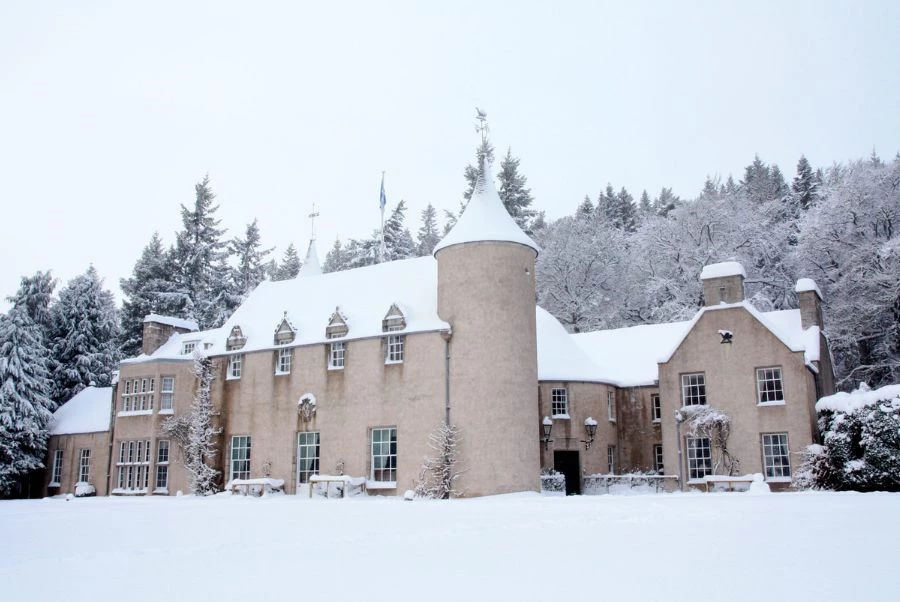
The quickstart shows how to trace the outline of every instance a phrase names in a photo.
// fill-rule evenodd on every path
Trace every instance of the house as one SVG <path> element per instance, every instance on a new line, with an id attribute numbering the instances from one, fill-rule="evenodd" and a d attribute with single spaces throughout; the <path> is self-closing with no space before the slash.
<path id="1" fill-rule="evenodd" d="M 302 272 L 293 280 L 261 283 L 220 329 L 199 332 L 193 322 L 152 315 L 145 319 L 142 355 L 122 361 L 116 386 L 109 491 L 116 495 L 172 494 L 190 489 L 177 443 L 162 434 L 165 421 L 188 411 L 195 391 L 194 354 L 199 351 L 215 360 L 211 395 L 221 428 L 216 465 L 224 481 L 265 477 L 284 479 L 287 493 L 305 493 L 312 474 L 338 474 L 365 478 L 369 494 L 398 495 L 413 487 L 425 457 L 435 455 L 428 437 L 447 421 L 459 428 L 462 469 L 457 488 L 472 496 L 539 489 L 541 469 L 555 469 L 566 475 L 568 492 L 580 493 L 584 475 L 654 469 L 698 485 L 715 467 L 701 438 L 679 435 L 675 415 L 682 405 L 707 403 L 733 417 L 732 449 L 745 472 L 765 472 L 772 482 L 788 480 L 793 460 L 789 455 L 815 439 L 814 399 L 833 390 L 827 347 L 821 333 L 820 295 L 814 285 L 801 283 L 801 310 L 760 313 L 743 300 L 742 270 L 734 264 L 716 264 L 703 273 L 707 304 L 691 321 L 571 335 L 550 314 L 535 305 L 535 261 L 539 248 L 506 213 L 486 165 L 466 212 L 429 256 L 322 275 L 312 242 Z"/>

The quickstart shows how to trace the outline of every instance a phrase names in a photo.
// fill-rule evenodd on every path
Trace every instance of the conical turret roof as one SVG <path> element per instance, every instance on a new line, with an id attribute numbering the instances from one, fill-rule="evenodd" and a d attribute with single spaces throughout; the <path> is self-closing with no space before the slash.
<path id="1" fill-rule="evenodd" d="M 489 162 L 485 156 L 483 163 L 483 168 L 478 178 L 470 201 L 462 215 L 454 226 L 448 233 L 434 248 L 434 254 L 450 246 L 472 242 L 513 242 L 532 248 L 536 253 L 540 250 L 538 246 L 516 223 L 506 210 L 495 188 Z"/>
<path id="2" fill-rule="evenodd" d="M 316 250 L 315 243 L 315 239 L 311 239 L 304 262 L 299 271 L 297 277 L 303 277 L 322 274 L 322 272 Z"/>

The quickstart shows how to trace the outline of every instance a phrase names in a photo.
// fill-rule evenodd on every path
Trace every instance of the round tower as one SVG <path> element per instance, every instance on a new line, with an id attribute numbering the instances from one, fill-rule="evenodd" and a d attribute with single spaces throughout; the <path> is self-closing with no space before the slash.
<path id="1" fill-rule="evenodd" d="M 489 163 L 485 161 L 470 202 L 455 226 L 435 248 L 438 279 L 438 315 L 452 326 L 452 334 L 449 341 L 449 390 L 450 422 L 459 428 L 461 439 L 460 458 L 464 466 L 458 489 L 469 495 L 481 495 L 540 489 L 538 382 L 535 303 L 535 263 L 538 247 L 517 225 L 505 209 L 494 186 Z"/>

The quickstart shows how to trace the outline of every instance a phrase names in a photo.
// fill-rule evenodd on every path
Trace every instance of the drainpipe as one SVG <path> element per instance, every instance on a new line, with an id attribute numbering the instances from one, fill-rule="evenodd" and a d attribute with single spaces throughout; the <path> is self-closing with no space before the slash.
<path id="1" fill-rule="evenodd" d="M 677 442 L 678 467 L 679 487 L 682 492 L 684 491 L 684 465 L 682 447 L 681 426 L 684 419 L 684 416 L 680 410 L 676 410 L 675 415 L 676 436 Z"/>
<path id="2" fill-rule="evenodd" d="M 450 425 L 450 342 L 452 335 L 452 330 L 449 329 L 445 331 L 441 331 L 441 335 L 445 343 L 445 425 L 449 427 Z"/>

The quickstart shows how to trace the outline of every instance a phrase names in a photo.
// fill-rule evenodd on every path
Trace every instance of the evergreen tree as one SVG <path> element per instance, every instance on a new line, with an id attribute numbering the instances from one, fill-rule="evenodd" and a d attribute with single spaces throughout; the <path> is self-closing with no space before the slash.
<path id="1" fill-rule="evenodd" d="M 49 426 L 55 406 L 49 396 L 52 386 L 49 371 L 49 360 L 40 326 L 30 318 L 28 304 L 20 301 L 21 305 L 14 305 L 6 316 L 0 316 L 0 493 L 5 494 L 13 491 L 22 478 L 32 471 L 42 467 L 49 435 Z"/>
<path id="2" fill-rule="evenodd" d="M 221 238 L 225 230 L 218 227 L 220 222 L 215 216 L 218 206 L 213 205 L 214 197 L 207 175 L 195 188 L 196 197 L 193 210 L 181 205 L 183 230 L 178 233 L 173 258 L 176 269 L 183 310 L 179 314 L 184 317 L 197 321 L 202 330 L 221 325 L 234 309 L 236 300 L 229 296 L 228 269 L 226 263 L 226 245 Z"/>
<path id="3" fill-rule="evenodd" d="M 533 221 L 536 213 L 531 207 L 533 200 L 530 189 L 526 187 L 527 178 L 519 173 L 520 160 L 511 155 L 509 147 L 507 153 L 501 162 L 500 171 L 498 175 L 499 185 L 498 194 L 508 212 L 513 218 L 521 229 L 527 233 L 531 233 Z"/>
<path id="4" fill-rule="evenodd" d="M 636 231 L 637 221 L 636 209 L 634 204 L 632 195 L 627 191 L 625 187 L 622 188 L 616 197 L 616 215 L 615 222 L 618 227 L 628 232 L 632 232 Z"/>
<path id="5" fill-rule="evenodd" d="M 438 227 L 435 208 L 430 202 L 422 212 L 422 225 L 418 232 L 417 243 L 417 252 L 418 256 L 422 256 L 431 255 L 434 248 L 440 240 L 440 236 L 438 232 Z"/>
<path id="6" fill-rule="evenodd" d="M 285 251 L 284 256 L 281 262 L 273 272 L 272 281 L 279 281 L 296 278 L 302 265 L 294 244 L 291 242 Z M 339 241 L 335 242 L 339 247 Z"/>
<path id="7" fill-rule="evenodd" d="M 638 206 L 641 213 L 646 214 L 652 212 L 652 204 L 646 189 L 644 189 L 641 195 Z"/>
<path id="8" fill-rule="evenodd" d="M 120 286 L 123 292 L 124 300 L 120 315 L 121 328 L 119 342 L 121 351 L 124 357 L 132 357 L 138 355 L 141 351 L 144 318 L 149 314 L 156 314 L 178 316 L 181 308 L 181 297 L 178 290 L 170 254 L 164 249 L 158 233 L 154 233 L 135 265 L 131 277 L 120 279 Z"/>
<path id="9" fill-rule="evenodd" d="M 659 195 L 654 199 L 653 206 L 654 212 L 660 216 L 665 217 L 681 203 L 681 199 L 673 193 L 671 188 L 663 187 L 661 190 Z"/>
<path id="10" fill-rule="evenodd" d="M 588 195 L 585 195 L 584 199 L 578 207 L 576 211 L 576 217 L 581 218 L 586 218 L 594 215 L 594 206 L 590 199 Z"/>
<path id="11" fill-rule="evenodd" d="M 478 147 L 476 151 L 476 160 L 475 165 L 468 165 L 464 171 L 464 176 L 467 182 L 467 187 L 464 193 L 464 200 L 460 211 L 457 216 L 461 216 L 463 210 L 473 194 L 476 182 L 483 173 L 483 162 L 486 156 L 489 163 L 493 163 L 494 157 L 494 149 L 489 140 L 485 139 Z"/>
<path id="12" fill-rule="evenodd" d="M 416 256 L 416 246 L 409 231 L 405 226 L 405 214 L 406 208 L 405 201 L 401 200 L 391 213 L 391 215 L 384 225 L 384 240 L 386 248 L 386 254 L 385 261 L 390 261 L 409 258 Z M 381 244 L 379 239 L 376 244 Z"/>
<path id="13" fill-rule="evenodd" d="M 272 248 L 262 249 L 261 238 L 256 218 L 251 223 L 247 225 L 245 237 L 233 239 L 230 244 L 230 249 L 237 262 L 237 266 L 232 269 L 232 282 L 235 294 L 242 300 L 261 282 L 266 279 L 266 257 L 272 252 Z"/>
<path id="14" fill-rule="evenodd" d="M 54 383 L 52 397 L 60 404 L 64 403 L 81 390 L 92 384 L 100 387 L 109 386 L 113 372 L 117 367 L 120 356 L 116 343 L 118 332 L 115 304 L 112 294 L 103 288 L 103 284 L 94 267 L 90 266 L 86 273 L 71 280 L 60 292 L 59 299 L 52 309 L 52 376 Z"/>
<path id="15" fill-rule="evenodd" d="M 51 323 L 51 305 L 53 292 L 57 283 L 52 277 L 50 271 L 43 272 L 39 271 L 32 276 L 22 276 L 20 287 L 16 294 L 8 299 L 14 305 L 20 307 L 41 330 L 46 344 L 48 340 Z"/>
<path id="16" fill-rule="evenodd" d="M 326 255 L 325 261 L 322 267 L 324 273 L 334 272 L 344 270 L 349 268 L 349 258 L 346 250 L 342 245 L 339 239 L 336 239 L 334 244 Z"/>
<path id="17" fill-rule="evenodd" d="M 797 175 L 794 179 L 792 185 L 792 190 L 795 202 L 800 209 L 804 211 L 815 205 L 818 198 L 817 190 L 818 186 L 815 175 L 806 157 L 802 155 L 797 166 Z"/>

